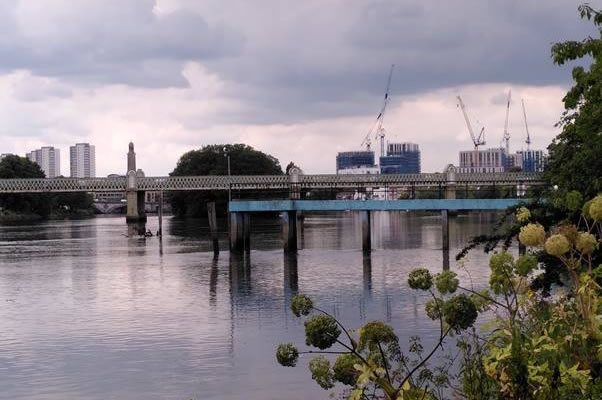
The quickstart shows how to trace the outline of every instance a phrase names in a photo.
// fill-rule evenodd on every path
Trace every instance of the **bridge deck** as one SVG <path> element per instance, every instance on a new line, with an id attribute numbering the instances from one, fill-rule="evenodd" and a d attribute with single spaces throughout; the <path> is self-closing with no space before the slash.
<path id="1" fill-rule="evenodd" d="M 362 188 L 387 187 L 424 187 L 453 185 L 460 186 L 486 186 L 523 184 L 528 185 L 538 185 L 545 184 L 540 173 L 457 173 L 450 181 L 447 174 L 437 173 L 386 175 L 298 175 L 298 181 L 294 181 L 286 175 L 248 176 L 181 176 L 159 177 L 136 177 L 133 190 L 148 191 L 229 190 L 288 190 L 292 188 L 308 190 L 324 188 L 344 189 L 353 191 Z M 0 179 L 0 194 L 7 193 L 84 192 L 118 192 L 127 190 L 127 184 L 125 176 L 115 178 L 64 178 L 42 179 Z"/>
<path id="2" fill-rule="evenodd" d="M 498 210 L 519 204 L 522 199 L 415 199 L 413 200 L 387 200 L 383 201 L 375 200 L 280 200 L 250 201 L 238 200 L 230 202 L 229 212 L 271 212 L 294 211 L 336 211 L 357 210 L 384 211 L 407 210 Z"/>

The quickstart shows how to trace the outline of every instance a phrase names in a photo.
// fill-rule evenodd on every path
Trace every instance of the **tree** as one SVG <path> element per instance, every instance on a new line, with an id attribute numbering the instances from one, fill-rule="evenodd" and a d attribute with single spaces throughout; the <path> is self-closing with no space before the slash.
<path id="1" fill-rule="evenodd" d="M 274 157 L 243 144 L 229 144 L 227 145 L 209 145 L 197 150 L 193 150 L 182 155 L 170 176 L 228 175 L 228 155 L 230 158 L 230 175 L 281 175 L 282 171 L 279 161 Z M 227 200 L 227 192 L 180 192 L 170 195 L 170 200 L 174 214 L 178 216 L 206 216 L 206 210 L 205 205 L 207 201 L 215 201 L 223 205 L 217 209 L 222 211 Z"/>
<path id="2" fill-rule="evenodd" d="M 576 190 L 586 197 L 593 197 L 602 190 L 602 24 L 602 14 L 586 3 L 578 8 L 582 18 L 592 21 L 600 34 L 600 38 L 589 37 L 581 41 L 569 41 L 553 44 L 551 51 L 554 63 L 560 65 L 585 58 L 592 58 L 589 67 L 575 66 L 572 71 L 572 76 L 575 83 L 563 99 L 565 110 L 558 124 L 563 131 L 556 137 L 548 148 L 550 157 L 545 170 L 545 175 L 550 182 L 567 191 Z"/>
<path id="3" fill-rule="evenodd" d="M 75 211 L 78 212 L 92 213 L 93 200 L 91 195 L 84 193 L 60 193 L 56 194 L 36 193 L 34 194 L 6 194 L 0 195 L 0 207 L 18 214 L 34 214 L 40 217 L 45 218 L 49 217 L 52 212 L 59 211 L 61 216 L 67 216 Z M 26 158 L 13 155 L 9 155 L 0 160 L 0 179 L 10 179 L 45 178 L 45 174 L 37 163 L 35 163 Z"/>
<path id="4" fill-rule="evenodd" d="M 28 213 L 37 214 L 43 217 L 47 217 L 50 213 L 51 209 L 50 202 L 50 196 L 46 194 L 4 194 L 0 196 L 0 205 L 3 209 L 18 213 Z M 39 165 L 26 158 L 13 155 L 9 155 L 0 160 L 0 179 L 33 178 L 45 178 L 45 175 Z"/>

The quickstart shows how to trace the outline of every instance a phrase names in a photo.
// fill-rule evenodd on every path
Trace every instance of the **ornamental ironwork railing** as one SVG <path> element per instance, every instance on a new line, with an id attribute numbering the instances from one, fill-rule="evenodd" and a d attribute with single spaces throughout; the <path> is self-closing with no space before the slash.
<path id="1" fill-rule="evenodd" d="M 296 182 L 291 182 L 291 177 L 283 175 L 247 176 L 184 176 L 162 177 L 137 177 L 135 183 L 136 191 L 154 191 L 237 190 L 279 190 L 291 187 L 310 189 L 327 188 L 360 188 L 418 186 L 464 185 L 540 185 L 545 183 L 541 174 L 517 172 L 515 173 L 456 173 L 452 175 L 444 173 L 361 175 L 299 175 Z M 63 178 L 41 179 L 0 179 L 0 193 L 82 192 L 126 192 L 126 177 L 115 178 Z"/>

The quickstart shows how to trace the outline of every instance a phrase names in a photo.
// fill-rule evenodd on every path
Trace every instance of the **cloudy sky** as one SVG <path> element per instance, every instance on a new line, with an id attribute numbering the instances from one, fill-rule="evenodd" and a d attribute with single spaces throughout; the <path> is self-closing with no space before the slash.
<path id="1" fill-rule="evenodd" d="M 545 148 L 558 130 L 554 126 L 562 111 L 562 95 L 570 85 L 570 66 L 555 67 L 550 60 L 550 45 L 559 40 L 580 39 L 593 32 L 589 23 L 578 20 L 576 0 L 302 0 L 0 0 L 0 153 L 22 153 L 44 145 L 54 145 L 62 150 L 62 173 L 68 176 L 68 145 L 86 141 L 96 145 L 97 174 L 125 173 L 128 141 L 135 142 L 139 166 L 149 175 L 165 175 L 173 169 L 181 153 L 209 144 L 243 142 L 277 157 L 283 166 L 292 160 L 308 173 L 333 173 L 337 151 L 358 150 L 380 107 L 390 64 L 396 64 L 385 125 L 389 141 L 413 141 L 421 146 L 423 171 L 440 171 L 449 162 L 457 163 L 457 151 L 473 147 L 455 97 L 461 94 L 475 125 L 485 125 L 487 146 L 499 146 L 502 139 L 506 93 L 511 88 L 513 99 L 510 117 L 511 150 L 523 148 L 525 135 L 520 99 L 525 99 L 533 148 Z"/>

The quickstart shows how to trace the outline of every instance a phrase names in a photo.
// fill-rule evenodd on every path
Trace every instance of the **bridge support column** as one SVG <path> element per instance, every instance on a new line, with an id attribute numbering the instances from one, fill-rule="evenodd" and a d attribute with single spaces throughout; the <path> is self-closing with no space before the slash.
<path id="1" fill-rule="evenodd" d="M 129 223 L 145 222 L 147 218 L 145 211 L 145 191 L 128 191 L 126 195 L 127 205 L 126 222 Z"/>
<path id="2" fill-rule="evenodd" d="M 136 170 L 136 157 L 133 143 L 130 143 L 127 158 L 127 172 L 126 193 L 127 205 L 126 222 L 131 223 L 146 222 L 145 205 L 145 192 L 137 189 L 137 178 L 144 178 L 144 173 L 141 169 Z"/>
<path id="3" fill-rule="evenodd" d="M 367 210 L 363 210 L 365 211 L 360 211 L 360 216 L 362 227 L 362 249 L 365 254 L 371 252 L 371 212 Z"/>
<path id="4" fill-rule="evenodd" d="M 448 210 L 441 210 L 441 216 L 442 238 L 442 249 L 445 251 L 449 251 L 449 225 Z"/>
<path id="5" fill-rule="evenodd" d="M 243 216 L 243 232 L 244 248 L 246 252 L 250 253 L 251 250 L 250 245 L 250 234 L 251 232 L 250 213 L 244 213 Z"/>
<path id="6" fill-rule="evenodd" d="M 282 213 L 282 225 L 283 247 L 285 252 L 293 252 L 297 251 L 297 211 L 286 211 Z"/>
<path id="7" fill-rule="evenodd" d="M 244 221 L 245 221 L 243 213 L 237 212 L 230 212 L 230 230 L 229 234 L 230 244 L 230 251 L 234 253 L 244 253 Z"/>

